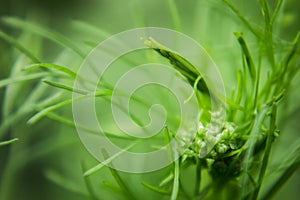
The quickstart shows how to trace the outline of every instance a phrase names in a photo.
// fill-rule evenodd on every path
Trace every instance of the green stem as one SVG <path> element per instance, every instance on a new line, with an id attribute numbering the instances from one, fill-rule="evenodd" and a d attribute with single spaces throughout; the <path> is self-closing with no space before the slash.
<path id="1" fill-rule="evenodd" d="M 261 54 L 260 54 L 258 67 L 256 80 L 254 94 L 254 101 L 253 110 L 257 107 L 257 103 L 258 95 L 260 84 L 261 68 L 262 57 Z"/>
<path id="2" fill-rule="evenodd" d="M 72 50 L 80 56 L 82 57 L 80 58 L 85 58 L 86 54 L 84 51 L 83 51 L 76 45 L 66 37 L 62 35 L 51 30 L 36 24 L 32 23 L 20 18 L 12 17 L 2 17 L 1 20 L 4 24 L 27 31 L 34 33 L 41 36 L 49 39 L 59 44 Z"/>
<path id="3" fill-rule="evenodd" d="M 244 159 L 243 164 L 244 174 L 241 178 L 242 196 L 246 196 L 248 187 L 248 177 L 247 177 L 250 170 L 251 164 L 251 162 L 250 162 L 253 155 L 254 150 L 257 139 L 260 132 L 260 128 L 262 123 L 269 108 L 269 107 L 267 104 L 254 119 L 254 124 L 250 134 L 247 142 L 245 145 L 247 148 Z"/>
<path id="4" fill-rule="evenodd" d="M 262 199 L 272 199 L 272 198 L 282 187 L 296 171 L 299 170 L 300 166 L 300 161 L 298 161 L 291 165 L 281 176 L 271 188 L 264 196 Z"/>
<path id="5" fill-rule="evenodd" d="M 31 59 L 31 61 L 36 63 L 40 63 L 40 60 L 35 56 L 28 50 L 23 46 L 15 39 L 7 34 L 1 31 L 0 32 L 0 38 L 4 39 L 7 42 L 11 44 L 16 48 L 30 59 Z"/>
<path id="6" fill-rule="evenodd" d="M 278 0 L 275 10 L 272 17 L 270 21 L 270 24 L 273 25 L 276 18 L 277 17 L 280 10 L 282 6 L 283 0 Z"/>
<path id="7" fill-rule="evenodd" d="M 267 136 L 266 148 L 265 153 L 263 159 L 261 168 L 258 181 L 257 186 L 252 197 L 253 200 L 256 200 L 258 197 L 259 192 L 263 181 L 268 164 L 270 154 L 273 140 L 274 140 L 274 133 L 276 130 L 276 125 L 277 107 L 275 103 L 273 106 L 270 122 L 270 129 Z"/>
<path id="8" fill-rule="evenodd" d="M 124 193 L 125 196 L 126 194 L 127 199 L 134 200 L 136 199 L 125 183 L 120 176 L 116 169 L 113 168 L 112 163 L 110 163 L 111 166 L 109 168 L 110 171 L 115 180 L 120 187 Z M 105 160 L 109 159 L 109 157 L 108 152 L 104 149 L 102 149 L 102 153 L 104 157 Z"/>
<path id="9" fill-rule="evenodd" d="M 172 17 L 175 29 L 178 29 L 176 30 L 180 31 L 182 30 L 180 21 L 180 17 L 178 11 L 178 9 L 175 3 L 175 0 L 169 0 L 169 4 Z"/>
<path id="10" fill-rule="evenodd" d="M 199 159 L 196 159 L 196 177 L 195 192 L 195 197 L 197 197 L 199 195 L 200 191 L 201 175 L 201 164 Z"/>
<path id="11" fill-rule="evenodd" d="M 180 171 L 179 166 L 179 159 L 178 159 L 174 161 L 174 178 L 173 187 L 172 191 L 171 200 L 176 200 L 179 192 L 179 175 Z"/>
<path id="12" fill-rule="evenodd" d="M 88 177 L 84 177 L 84 182 L 87 190 L 91 199 L 94 200 L 98 200 L 97 196 L 94 191 L 92 187 L 92 185 Z M 81 163 L 82 172 L 86 171 L 86 169 L 84 163 Z"/>
<path id="13" fill-rule="evenodd" d="M 248 28 L 257 38 L 261 38 L 260 37 L 259 33 L 255 30 L 249 22 L 244 16 L 232 3 L 227 0 L 223 0 L 230 8 L 240 19 Z"/>
<path id="14" fill-rule="evenodd" d="M 7 141 L 0 142 L 0 148 L 2 146 L 11 144 L 17 141 L 18 139 L 19 138 L 15 138 Z"/>
<path id="15" fill-rule="evenodd" d="M 249 72 L 250 72 L 251 80 L 255 80 L 256 76 L 256 71 L 254 63 L 250 52 L 247 44 L 244 38 L 242 33 L 236 32 L 234 33 L 237 38 L 242 50 L 243 57 L 247 65 Z"/>
<path id="16" fill-rule="evenodd" d="M 264 37 L 263 42 L 266 43 L 266 46 L 268 50 L 267 53 L 273 69 L 276 67 L 276 63 L 274 54 L 273 43 L 273 27 L 271 23 L 269 7 L 268 2 L 265 0 L 260 0 L 261 7 L 262 9 L 262 13 L 265 20 L 265 26 Z"/>

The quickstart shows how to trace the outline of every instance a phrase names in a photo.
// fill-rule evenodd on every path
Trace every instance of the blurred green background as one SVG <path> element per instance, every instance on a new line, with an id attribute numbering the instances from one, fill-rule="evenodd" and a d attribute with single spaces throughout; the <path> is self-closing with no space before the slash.
<path id="1" fill-rule="evenodd" d="M 84 52 L 89 52 L 93 47 L 85 44 L 92 42 L 97 43 L 102 41 L 111 34 L 138 27 L 153 26 L 175 29 L 188 35 L 200 43 L 212 57 L 218 66 L 223 78 L 227 92 L 235 88 L 237 70 L 240 64 L 240 49 L 232 32 L 243 31 L 248 40 L 252 51 L 257 51 L 253 37 L 231 11 L 221 1 L 211 0 L 176 0 L 179 19 L 174 19 L 168 0 L 67 0 L 63 1 L 55 0 L 0 0 L 0 13 L 1 17 L 11 16 L 39 24 L 57 32 L 71 40 Z M 99 199 L 119 199 L 118 195 L 103 184 L 103 180 L 114 181 L 106 168 L 94 176 L 89 177 L 89 181 L 85 182 L 82 175 L 84 170 L 98 163 L 85 149 L 81 143 L 74 128 L 60 123 L 48 118 L 42 120 L 34 126 L 28 127 L 25 122 L 36 112 L 31 101 L 26 101 L 33 91 L 45 90 L 46 86 L 39 82 L 30 81 L 26 83 L 13 84 L 5 88 L 0 88 L 0 104 L 1 140 L 16 137 L 20 140 L 11 145 L 0 148 L 0 199 L 11 200 L 93 199 L 88 188 L 94 192 Z M 295 140 L 299 142 L 300 118 L 300 98 L 299 87 L 300 79 L 298 75 L 292 82 L 289 94 L 284 100 L 280 114 L 280 126 L 281 134 L 276 142 L 271 157 L 271 170 L 277 171 L 275 166 L 279 166 Z M 1 21 L 0 30 L 13 36 L 22 44 L 45 62 L 61 64 L 78 68 L 81 62 L 81 58 L 69 49 L 44 38 L 37 34 L 10 26 Z M 279 20 L 275 27 L 276 33 L 275 38 L 290 40 L 295 36 L 300 26 L 300 5 L 297 0 L 287 0 L 280 15 Z M 0 80 L 21 73 L 20 68 L 30 62 L 14 47 L 3 40 L 0 40 Z M 139 183 L 144 182 L 155 183 L 167 174 L 167 168 L 156 172 L 145 174 L 133 174 L 120 173 L 130 184 L 131 190 L 147 199 L 156 199 L 161 197 L 145 188 Z M 259 26 L 263 24 L 258 1 L 239 1 L 233 1 L 246 17 Z M 299 199 L 300 173 L 297 172 L 278 193 L 275 199 Z M 59 109 L 59 114 L 71 116 L 71 107 Z M 43 100 L 46 94 L 42 94 L 37 100 Z M 187 171 L 186 184 L 191 179 Z M 8 119 L 12 121 L 6 127 L 5 123 Z M 274 51 L 285 51 L 279 48 Z"/>

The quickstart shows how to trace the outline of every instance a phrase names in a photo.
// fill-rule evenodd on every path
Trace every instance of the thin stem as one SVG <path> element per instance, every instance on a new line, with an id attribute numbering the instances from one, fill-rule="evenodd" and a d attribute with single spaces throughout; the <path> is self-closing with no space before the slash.
<path id="1" fill-rule="evenodd" d="M 262 56 L 260 53 L 259 60 L 257 74 L 254 93 L 254 102 L 253 109 L 255 109 L 257 105 L 258 94 L 259 92 L 260 82 L 261 70 L 262 60 Z"/>
<path id="2" fill-rule="evenodd" d="M 4 39 L 7 42 L 11 44 L 21 52 L 34 62 L 39 63 L 40 63 L 40 60 L 35 56 L 26 48 L 20 44 L 17 40 L 5 33 L 1 31 L 0 32 L 0 38 Z"/>
<path id="3" fill-rule="evenodd" d="M 91 199 L 94 200 L 98 200 L 97 196 L 94 191 L 92 187 L 92 185 L 89 179 L 87 178 L 89 177 L 84 177 L 84 182 L 87 190 Z M 85 167 L 84 163 L 82 163 L 81 166 L 83 172 L 86 170 Z"/>
<path id="4" fill-rule="evenodd" d="M 300 165 L 300 161 L 298 161 L 291 165 L 281 176 L 271 188 L 264 196 L 262 199 L 271 199 L 289 179 L 298 169 L 299 171 Z"/>
<path id="5" fill-rule="evenodd" d="M 260 2 L 262 9 L 262 14 L 265 20 L 265 28 L 263 42 L 266 43 L 267 51 L 268 49 L 267 54 L 269 58 L 273 69 L 276 67 L 276 63 L 274 54 L 273 43 L 273 29 L 272 25 L 270 21 L 270 14 L 268 2 L 265 0 L 260 0 Z"/>
<path id="6" fill-rule="evenodd" d="M 10 26 L 22 29 L 36 34 L 49 39 L 59 44 L 72 50 L 80 56 L 85 59 L 86 53 L 83 51 L 76 45 L 66 37 L 60 34 L 43 27 L 19 18 L 13 17 L 5 17 L 1 18 L 2 22 Z"/>
<path id="7" fill-rule="evenodd" d="M 180 171 L 179 166 L 179 159 L 178 159 L 174 161 L 174 178 L 173 187 L 172 191 L 171 200 L 176 200 L 179 192 L 179 175 Z"/>
<path id="8" fill-rule="evenodd" d="M 267 27 L 271 26 L 270 25 L 270 13 L 268 3 L 266 0 L 260 0 L 260 4 L 262 9 L 262 13 L 264 17 L 265 21 L 266 28 Z"/>
<path id="9" fill-rule="evenodd" d="M 7 141 L 0 142 L 0 148 L 2 146 L 11 144 L 17 141 L 18 139 L 19 138 L 15 138 Z"/>
<path id="10" fill-rule="evenodd" d="M 103 167 L 107 165 L 111 165 L 111 162 L 117 158 L 128 150 L 134 147 L 137 143 L 138 142 L 135 142 L 124 149 L 120 151 L 109 157 L 108 156 L 104 156 L 105 158 L 105 160 L 97 165 L 88 170 L 84 172 L 83 176 L 88 177 L 86 176 L 90 176 L 90 175 L 95 173 L 96 172 L 100 171 Z"/>
<path id="11" fill-rule="evenodd" d="M 176 30 L 180 31 L 182 30 L 181 26 L 180 19 L 177 6 L 176 7 L 175 0 L 169 0 L 169 4 L 172 17 L 175 29 L 178 29 Z"/>
<path id="12" fill-rule="evenodd" d="M 113 168 L 112 163 L 110 163 L 111 166 L 109 168 L 110 171 L 115 180 L 122 190 L 128 199 L 133 200 L 135 200 L 136 199 L 125 183 L 120 176 L 116 169 Z M 108 152 L 104 149 L 102 149 L 102 153 L 105 159 L 108 160 L 109 158 Z"/>
<path id="13" fill-rule="evenodd" d="M 242 33 L 236 32 L 234 33 L 237 38 L 242 50 L 243 57 L 247 66 L 247 70 L 248 68 L 251 78 L 251 80 L 255 80 L 256 76 L 256 71 L 254 63 L 250 52 L 247 44 L 244 38 Z"/>
<path id="14" fill-rule="evenodd" d="M 278 0 L 275 10 L 272 17 L 271 16 L 270 24 L 273 25 L 275 20 L 277 17 L 280 10 L 282 6 L 283 0 Z"/>
<path id="15" fill-rule="evenodd" d="M 239 70 L 237 74 L 237 87 L 235 100 L 234 100 L 237 105 L 240 105 L 242 98 L 243 91 L 244 85 L 243 79 L 242 77 L 243 75 L 241 71 Z M 230 113 L 232 113 L 231 115 L 232 119 L 235 119 L 237 111 L 237 109 L 235 109 Z"/>
<path id="16" fill-rule="evenodd" d="M 262 184 L 265 174 L 268 164 L 270 154 L 273 140 L 274 140 L 274 133 L 276 130 L 276 124 L 277 108 L 276 104 L 274 104 L 272 110 L 272 112 L 270 122 L 270 129 L 267 136 L 266 148 L 265 153 L 263 159 L 258 181 L 257 186 L 252 197 L 253 200 L 256 200 L 258 197 L 259 192 L 262 185 Z"/>
<path id="17" fill-rule="evenodd" d="M 232 3 L 227 0 L 223 0 L 230 8 L 240 19 L 240 20 L 244 22 L 244 23 L 254 35 L 258 38 L 260 38 L 260 37 L 259 33 L 255 30 L 249 22 L 244 16 Z"/>
<path id="18" fill-rule="evenodd" d="M 245 144 L 247 148 L 244 159 L 243 163 L 244 173 L 245 173 L 243 177 L 241 178 L 242 184 L 242 196 L 245 196 L 246 192 L 247 194 L 248 182 L 247 175 L 249 172 L 251 165 L 251 158 L 253 155 L 255 144 L 258 138 L 258 134 L 260 133 L 260 128 L 263 121 L 268 110 L 269 106 L 267 104 L 256 117 L 255 115 L 254 121 L 254 125 L 249 136 L 248 142 Z"/>
<path id="19" fill-rule="evenodd" d="M 4 87 L 10 84 L 16 84 L 16 83 L 28 81 L 42 78 L 46 77 L 50 75 L 50 73 L 44 72 L 38 72 L 40 73 L 24 74 L 26 75 L 17 76 L 1 80 L 0 81 L 0 88 Z"/>

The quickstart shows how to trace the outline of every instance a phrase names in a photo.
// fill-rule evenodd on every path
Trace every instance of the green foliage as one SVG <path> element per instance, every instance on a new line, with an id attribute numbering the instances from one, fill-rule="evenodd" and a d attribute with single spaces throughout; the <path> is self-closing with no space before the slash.
<path id="1" fill-rule="evenodd" d="M 146 60 L 163 62 L 167 61 L 193 89 L 193 93 L 186 99 L 185 104 L 195 95 L 202 111 L 200 125 L 191 144 L 183 150 L 179 149 L 180 158 L 169 166 L 157 172 L 136 175 L 120 172 L 113 168 L 113 161 L 124 152 L 138 146 L 139 142 L 117 130 L 110 128 L 104 131 L 106 136 L 124 146 L 123 151 L 110 156 L 104 149 L 102 153 L 105 159 L 102 163 L 96 162 L 81 146 L 76 134 L 76 126 L 93 134 L 98 132 L 89 127 L 74 123 L 70 105 L 75 101 L 87 98 L 94 98 L 105 105 L 109 102 L 112 95 L 112 86 L 108 80 L 100 82 L 96 91 L 92 92 L 73 88 L 75 78 L 89 82 L 89 77 L 80 77 L 77 73 L 78 67 L 88 53 L 88 49 L 97 45 L 100 40 L 110 36 L 108 32 L 83 21 L 72 21 L 73 26 L 85 35 L 68 37 L 42 25 L 15 17 L 1 17 L 1 23 L 13 29 L 21 30 L 20 38 L 15 38 L 0 28 L 0 39 L 19 51 L 11 53 L 15 62 L 11 70 L 9 77 L 0 80 L 0 89 L 4 91 L 0 132 L 0 150 L 10 150 L 10 154 L 1 151 L 0 155 L 5 159 L 0 165 L 0 199 L 12 199 L 16 197 L 13 193 L 22 178 L 17 174 L 28 173 L 22 168 L 37 167 L 49 183 L 44 187 L 54 194 L 49 199 L 65 198 L 61 194 L 69 198 L 79 195 L 78 199 L 156 199 L 160 198 L 179 199 L 269 199 L 275 196 L 300 167 L 300 148 L 298 139 L 279 167 L 277 163 L 281 155 L 274 153 L 274 149 L 281 149 L 276 144 L 283 137 L 290 137 L 298 131 L 292 127 L 284 128 L 280 121 L 288 121 L 288 105 L 299 111 L 300 106 L 297 99 L 289 99 L 290 96 L 299 98 L 293 88 L 293 84 L 298 84 L 297 75 L 300 66 L 299 31 L 292 42 L 285 41 L 284 27 L 282 19 L 287 11 L 283 9 L 286 2 L 282 0 L 274 1 L 261 0 L 250 6 L 254 13 L 261 12 L 259 16 L 251 16 L 235 1 L 223 0 L 223 1 L 200 3 L 208 7 L 211 12 L 217 12 L 234 22 L 227 23 L 228 29 L 220 31 L 216 28 L 215 33 L 206 33 L 207 40 L 205 44 L 209 52 L 217 61 L 225 80 L 230 80 L 232 84 L 225 82 L 227 97 L 223 97 L 209 93 L 209 89 L 202 76 L 189 60 L 160 44 L 153 37 L 145 41 L 145 47 L 149 47 L 148 55 L 134 60 L 124 56 L 118 64 L 126 67 L 129 63 L 142 62 Z M 170 0 L 166 6 L 175 29 L 181 31 L 193 26 L 190 17 L 191 13 L 185 13 L 182 8 L 182 2 Z M 61 55 L 54 51 L 53 62 L 48 60 L 48 55 L 43 55 L 41 45 L 37 41 L 37 47 L 29 45 L 36 36 L 41 40 L 47 39 L 63 48 Z M 225 110 L 212 112 L 208 95 L 213 95 L 225 101 Z M 215 52 L 213 42 L 222 44 L 222 37 L 229 39 L 232 35 L 234 42 L 226 52 L 220 48 L 221 55 Z M 166 126 L 165 143 L 170 143 L 171 137 L 186 146 L 187 139 L 176 137 Z M 132 119 L 141 125 L 143 119 L 132 114 Z M 135 100 L 145 107 L 152 104 L 136 98 Z M 62 188 L 66 192 L 56 193 L 53 184 Z M 226 122 L 218 120 L 222 112 L 226 112 Z M 77 98 L 72 98 L 72 92 L 83 95 Z M 213 24 L 213 17 L 207 14 L 208 22 Z M 256 18 L 259 23 L 252 23 L 251 17 Z M 164 94 L 157 93 L 161 98 L 165 98 Z M 161 145 L 162 136 L 158 143 L 153 145 Z M 212 37 L 217 33 L 221 38 Z M 210 122 L 210 116 L 216 121 Z M 278 169 L 273 172 L 274 166 Z"/>
<path id="2" fill-rule="evenodd" d="M 0 146 L 8 145 L 13 143 L 17 141 L 19 139 L 16 138 L 11 140 L 0 142 Z"/>

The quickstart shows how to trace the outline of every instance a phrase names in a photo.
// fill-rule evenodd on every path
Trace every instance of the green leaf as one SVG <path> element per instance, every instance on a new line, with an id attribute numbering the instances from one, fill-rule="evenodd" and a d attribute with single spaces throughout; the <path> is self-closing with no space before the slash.
<path id="1" fill-rule="evenodd" d="M 50 73 L 42 72 L 41 73 L 27 74 L 14 77 L 1 80 L 0 81 L 0 88 L 4 87 L 10 84 L 13 84 L 26 81 L 38 79 L 45 77 L 49 75 L 50 75 Z"/>
<path id="2" fill-rule="evenodd" d="M 60 34 L 41 26 L 21 19 L 16 17 L 2 17 L 1 20 L 4 23 L 10 26 L 18 28 L 37 34 L 41 36 L 49 39 L 57 43 L 62 45 L 63 47 L 67 47 L 71 49 L 83 58 L 85 57 L 85 53 L 72 42 L 67 38 Z"/>
<path id="3" fill-rule="evenodd" d="M 98 200 L 97 196 L 94 191 L 93 188 L 92 184 L 89 178 L 88 177 L 84 177 L 84 182 L 88 192 L 91 200 Z M 81 165 L 82 171 L 83 173 L 86 169 L 84 163 L 82 162 Z"/>
<path id="4" fill-rule="evenodd" d="M 90 176 L 90 175 L 95 173 L 99 171 L 104 167 L 109 164 L 115 159 L 131 148 L 137 144 L 135 143 L 132 144 L 128 146 L 128 147 L 117 153 L 111 156 L 104 161 L 93 167 L 85 172 L 84 171 L 84 176 Z"/>
<path id="5" fill-rule="evenodd" d="M 142 185 L 147 188 L 153 191 L 163 195 L 170 195 L 170 192 L 166 190 L 160 188 L 152 185 L 145 182 L 142 182 Z"/>
<path id="6" fill-rule="evenodd" d="M 103 30 L 96 26 L 90 24 L 86 22 L 77 20 L 73 20 L 71 23 L 76 29 L 80 29 L 80 31 L 83 31 L 87 33 L 88 34 L 92 34 L 98 37 L 107 38 L 111 37 L 111 34 Z M 95 43 L 96 46 L 99 43 Z"/>
<path id="7" fill-rule="evenodd" d="M 19 138 L 15 138 L 7 141 L 0 142 L 0 146 L 8 145 L 13 143 L 19 140 L 17 139 Z"/>
<path id="8" fill-rule="evenodd" d="M 243 56 L 247 64 L 252 80 L 255 80 L 256 78 L 256 71 L 254 63 L 248 47 L 242 33 L 234 32 L 236 33 L 234 33 L 237 38 L 242 50 Z"/>
<path id="9" fill-rule="evenodd" d="M 274 184 L 267 192 L 262 199 L 272 199 L 272 198 L 282 187 L 292 176 L 294 173 L 300 169 L 300 160 L 298 159 L 297 161 L 293 163 L 289 166 L 286 169 L 282 175 L 278 178 Z M 300 155 L 300 152 L 297 154 Z"/>
<path id="10" fill-rule="evenodd" d="M 122 193 L 122 190 L 118 187 L 116 186 L 112 183 L 108 181 L 105 180 L 102 182 L 103 184 L 104 185 L 113 191 L 113 192 L 118 193 Z"/>
<path id="11" fill-rule="evenodd" d="M 275 10 L 271 18 L 270 23 L 272 26 L 274 24 L 275 20 L 277 17 L 280 10 L 282 6 L 283 0 L 278 0 L 276 6 Z"/>
<path id="12" fill-rule="evenodd" d="M 120 187 L 124 193 L 125 197 L 130 200 L 132 200 L 136 199 L 129 189 L 128 187 L 122 179 L 116 169 L 112 168 L 114 167 L 112 166 L 110 167 L 109 168 L 109 169 L 112 175 L 117 183 Z M 102 151 L 103 155 L 106 160 L 110 159 L 110 158 L 106 150 L 104 149 L 102 149 Z M 133 145 L 128 146 L 130 147 Z M 112 165 L 111 162 L 110 165 Z M 123 152 L 125 151 L 120 151 Z"/>
<path id="13" fill-rule="evenodd" d="M 247 179 L 251 165 L 251 158 L 252 158 L 255 146 L 257 140 L 260 132 L 260 128 L 269 108 L 269 107 L 267 104 L 259 113 L 256 117 L 255 120 L 254 125 L 251 132 L 249 136 L 249 138 L 245 146 L 247 149 L 245 153 L 245 156 L 243 160 L 243 164 L 244 174 L 241 180 L 242 182 L 241 189 L 242 187 L 242 196 L 243 196 L 249 192 L 245 192 L 248 188 Z"/>
<path id="14" fill-rule="evenodd" d="M 89 92 L 78 89 L 74 88 L 71 86 L 65 84 L 52 81 L 47 80 L 43 80 L 43 82 L 51 86 L 62 89 L 67 91 L 74 92 L 79 93 L 77 94 L 82 94 L 87 95 L 88 93 Z"/>
<path id="15" fill-rule="evenodd" d="M 96 97 L 103 96 L 107 96 L 111 95 L 111 91 L 109 90 L 103 89 L 105 90 L 100 90 L 98 91 L 94 94 L 87 95 L 81 96 L 77 98 L 75 98 L 69 99 L 54 105 L 48 107 L 43 109 L 28 120 L 27 124 L 29 125 L 33 125 L 34 124 L 47 115 L 48 113 L 53 111 L 64 106 L 72 103 L 75 101 L 81 100 L 82 99 L 91 97 L 96 96 Z"/>
<path id="16" fill-rule="evenodd" d="M 161 187 L 165 185 L 171 181 L 172 179 L 173 181 L 174 175 L 173 173 L 170 173 L 167 177 L 160 182 L 159 186 Z"/>
<path id="17" fill-rule="evenodd" d="M 293 46 L 292 47 L 283 60 L 283 65 L 282 70 L 279 74 L 278 73 L 276 78 L 281 79 L 282 79 L 282 73 L 284 76 L 287 71 L 289 65 L 291 61 L 295 56 L 296 54 L 297 56 L 297 52 L 299 49 L 300 33 L 300 32 L 298 32 L 293 42 Z M 288 81 L 290 81 L 289 79 Z"/>
<path id="18" fill-rule="evenodd" d="M 181 25 L 180 17 L 178 11 L 175 1 L 176 0 L 169 0 L 169 4 L 171 13 L 174 26 L 176 30 L 180 31 L 182 30 Z"/>
<path id="19" fill-rule="evenodd" d="M 32 70 L 40 68 L 53 69 L 57 70 L 65 74 L 66 74 L 75 79 L 77 75 L 76 73 L 66 67 L 54 64 L 48 63 L 38 63 L 40 64 L 35 64 L 24 67 L 23 69 L 27 71 L 28 70 Z"/>
<path id="20" fill-rule="evenodd" d="M 270 19 L 271 21 L 270 16 L 270 12 L 268 2 L 265 0 L 260 0 L 260 4 L 262 9 L 261 10 L 263 17 L 264 15 L 265 23 L 266 27 L 270 27 L 271 26 Z"/>
<path id="21" fill-rule="evenodd" d="M 237 76 L 238 76 L 237 78 L 238 80 L 237 85 L 238 87 L 236 97 L 236 102 L 240 103 L 242 98 L 242 94 L 244 82 L 242 72 L 243 71 L 239 70 Z"/>
<path id="22" fill-rule="evenodd" d="M 270 127 L 267 136 L 267 140 L 264 154 L 260 171 L 259 176 L 257 183 L 257 188 L 256 188 L 252 197 L 252 199 L 257 199 L 261 187 L 264 179 L 266 170 L 268 165 L 272 144 L 274 140 L 274 134 L 276 130 L 276 125 L 277 111 L 277 107 L 275 103 L 272 108 L 272 111 L 270 121 Z"/>
<path id="23" fill-rule="evenodd" d="M 78 185 L 79 184 L 73 181 L 74 180 L 69 180 L 61 174 L 56 171 L 51 169 L 47 169 L 45 172 L 45 175 L 47 179 L 48 179 L 59 186 L 67 190 L 80 194 L 87 196 L 88 196 L 86 192 L 83 189 L 82 191 L 82 187 Z"/>
<path id="24" fill-rule="evenodd" d="M 90 128 L 83 125 L 77 123 L 75 124 L 74 120 L 69 119 L 60 115 L 56 114 L 52 112 L 48 112 L 46 116 L 51 119 L 59 122 L 63 124 L 67 125 L 71 127 L 76 127 L 86 131 L 93 134 L 97 134 L 99 137 L 99 131 L 90 129 Z M 117 138 L 127 140 L 132 140 L 132 137 L 129 136 L 125 134 L 112 133 L 108 132 L 104 132 L 105 135 L 110 137 L 111 138 Z"/>
<path id="25" fill-rule="evenodd" d="M 71 99 L 67 99 L 69 100 L 66 100 L 57 104 L 51 106 L 43 109 L 28 120 L 27 124 L 30 125 L 32 125 L 39 121 L 41 119 L 48 114 L 48 113 L 53 111 L 59 108 L 72 103 L 75 100 Z M 79 99 L 75 99 L 78 100 L 79 100 Z M 79 98 L 81 99 L 83 98 Z"/>
<path id="26" fill-rule="evenodd" d="M 223 2 L 227 4 L 227 5 L 240 19 L 257 38 L 260 38 L 260 35 L 257 30 L 253 28 L 253 27 L 250 23 L 238 9 L 228 0 L 223 0 Z"/>
<path id="27" fill-rule="evenodd" d="M 160 44 L 152 38 L 148 38 L 150 39 L 145 41 L 145 44 L 156 51 L 162 56 L 168 59 L 175 69 L 181 73 L 188 81 L 193 87 L 198 78 L 199 80 L 197 87 L 202 93 L 209 94 L 209 92 L 206 84 L 202 77 L 198 71 L 191 63 L 181 56 L 176 53 L 171 51 L 171 50 L 164 46 Z"/>
<path id="28" fill-rule="evenodd" d="M 29 51 L 16 40 L 16 39 L 1 31 L 0 32 L 0 38 L 4 39 L 7 42 L 11 44 L 21 52 L 34 62 L 40 63 L 40 60 Z"/>

